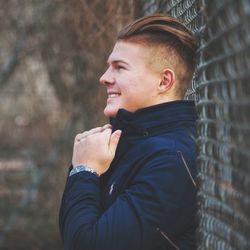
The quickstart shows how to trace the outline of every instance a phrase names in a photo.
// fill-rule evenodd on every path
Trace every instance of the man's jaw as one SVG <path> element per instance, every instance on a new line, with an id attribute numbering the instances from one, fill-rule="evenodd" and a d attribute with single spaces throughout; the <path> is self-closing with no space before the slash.
<path id="1" fill-rule="evenodd" d="M 107 104 L 105 108 L 104 109 L 104 115 L 108 117 L 115 117 L 119 109 L 119 104 L 118 106 L 116 102 L 112 102 L 112 100 L 115 100 L 111 98 L 107 100 Z"/>

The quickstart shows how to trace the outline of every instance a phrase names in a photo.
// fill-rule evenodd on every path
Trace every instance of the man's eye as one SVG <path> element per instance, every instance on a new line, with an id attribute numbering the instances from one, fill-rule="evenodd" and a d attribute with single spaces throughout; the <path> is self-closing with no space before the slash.
<path id="1" fill-rule="evenodd" d="M 120 65 L 117 65 L 116 68 L 118 70 L 125 69 L 125 67 Z"/>

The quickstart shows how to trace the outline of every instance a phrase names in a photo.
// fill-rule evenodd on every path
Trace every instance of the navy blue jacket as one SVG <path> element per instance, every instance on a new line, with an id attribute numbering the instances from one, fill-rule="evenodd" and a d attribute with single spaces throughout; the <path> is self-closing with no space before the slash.
<path id="1" fill-rule="evenodd" d="M 196 171 L 195 162 L 196 155 L 195 144 L 196 131 L 195 126 L 196 117 L 195 106 L 192 101 L 174 101 L 145 108 L 132 113 L 121 109 L 112 123 L 114 130 L 122 129 L 122 136 L 119 142 L 115 157 L 108 171 L 100 177 L 88 172 L 81 172 L 72 176 L 68 177 L 61 205 L 59 219 L 61 235 L 62 235 L 65 250 L 154 250 L 177 249 L 196 249 L 195 240 L 196 187 L 195 182 Z"/>

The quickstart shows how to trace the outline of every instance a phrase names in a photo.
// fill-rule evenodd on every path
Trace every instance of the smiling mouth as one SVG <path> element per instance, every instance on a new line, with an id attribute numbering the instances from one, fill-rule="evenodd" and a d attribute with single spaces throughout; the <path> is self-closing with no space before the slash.
<path id="1" fill-rule="evenodd" d="M 108 98 L 115 98 L 120 96 L 122 94 L 118 93 L 108 93 Z"/>

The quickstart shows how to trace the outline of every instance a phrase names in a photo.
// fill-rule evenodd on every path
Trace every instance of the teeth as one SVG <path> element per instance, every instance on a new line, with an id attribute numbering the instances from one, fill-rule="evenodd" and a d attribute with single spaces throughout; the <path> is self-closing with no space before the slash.
<path id="1" fill-rule="evenodd" d="M 121 94 L 117 94 L 113 93 L 115 94 L 109 94 L 108 97 L 112 98 L 117 97 Z"/>

